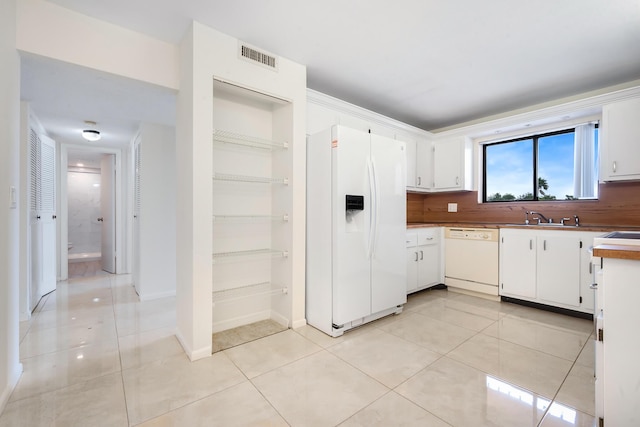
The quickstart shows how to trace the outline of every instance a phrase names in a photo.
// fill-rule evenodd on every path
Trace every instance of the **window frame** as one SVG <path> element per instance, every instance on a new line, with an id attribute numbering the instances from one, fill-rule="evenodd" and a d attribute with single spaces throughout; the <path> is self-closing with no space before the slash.
<path id="1" fill-rule="evenodd" d="M 483 155 L 482 160 L 482 203 L 507 203 L 540 202 L 566 202 L 575 200 L 559 199 L 553 200 L 543 199 L 539 199 L 539 194 L 537 186 L 538 177 L 539 147 L 538 141 L 541 138 L 576 132 L 576 125 L 568 128 L 547 132 L 543 132 L 520 136 L 503 141 L 489 142 L 482 144 Z M 533 199 L 523 200 L 513 199 L 515 200 L 487 200 L 487 147 L 532 139 L 533 148 L 532 146 L 533 156 L 532 160 L 533 164 L 532 191 Z M 599 124 L 595 124 L 595 129 L 599 129 Z"/>

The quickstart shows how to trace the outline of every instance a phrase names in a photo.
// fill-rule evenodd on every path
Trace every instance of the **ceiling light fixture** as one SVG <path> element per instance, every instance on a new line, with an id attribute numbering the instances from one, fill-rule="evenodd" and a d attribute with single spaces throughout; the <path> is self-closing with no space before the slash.
<path id="1" fill-rule="evenodd" d="M 99 131 L 95 129 L 84 129 L 82 132 L 82 137 L 86 140 L 92 142 L 93 142 L 97 141 L 101 139 L 101 135 Z M 85 124 L 89 126 L 94 127 L 96 126 L 96 122 L 90 121 L 85 121 Z"/>

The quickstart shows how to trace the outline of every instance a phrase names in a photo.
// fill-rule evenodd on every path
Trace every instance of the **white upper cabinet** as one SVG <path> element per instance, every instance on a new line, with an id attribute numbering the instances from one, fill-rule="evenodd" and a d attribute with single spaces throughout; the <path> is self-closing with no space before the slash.
<path id="1" fill-rule="evenodd" d="M 429 190 L 432 182 L 431 173 L 431 145 L 429 141 L 422 139 L 407 141 L 407 188 L 412 191 L 424 191 Z"/>
<path id="2" fill-rule="evenodd" d="M 472 148 L 471 141 L 464 137 L 455 137 L 455 138 L 435 140 L 433 144 L 433 180 L 432 191 L 449 191 L 472 190 Z"/>
<path id="3" fill-rule="evenodd" d="M 601 128 L 601 156 L 600 171 L 601 181 L 634 180 L 640 179 L 640 134 L 640 99 L 633 99 L 604 105 Z"/>

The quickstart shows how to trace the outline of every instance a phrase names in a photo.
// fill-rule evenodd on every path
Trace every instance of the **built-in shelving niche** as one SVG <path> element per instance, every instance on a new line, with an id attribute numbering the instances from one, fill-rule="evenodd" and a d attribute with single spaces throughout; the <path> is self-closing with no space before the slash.
<path id="1" fill-rule="evenodd" d="M 292 270 L 289 255 L 291 240 L 290 214 L 292 207 L 292 193 L 289 179 L 292 174 L 292 158 L 289 146 L 293 133 L 293 106 L 285 100 L 214 79 L 213 108 L 213 205 L 212 220 L 213 224 L 212 277 L 213 306 L 212 315 L 214 342 L 218 332 L 270 319 L 286 327 L 291 326 L 291 307 L 290 294 Z"/>

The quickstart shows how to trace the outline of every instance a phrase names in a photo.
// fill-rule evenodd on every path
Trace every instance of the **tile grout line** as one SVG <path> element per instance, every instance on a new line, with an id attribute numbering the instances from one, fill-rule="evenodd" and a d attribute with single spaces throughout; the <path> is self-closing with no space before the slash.
<path id="1" fill-rule="evenodd" d="M 577 363 L 577 360 L 584 349 L 589 342 L 589 338 L 587 340 L 573 362 L 562 382 L 558 388 L 550 403 L 542 417 L 537 427 L 540 427 L 542 422 L 544 421 L 544 418 L 548 413 L 553 403 L 557 403 L 556 399 L 561 389 L 574 367 Z M 574 409 L 578 412 L 578 408 L 571 408 Z"/>
<path id="2" fill-rule="evenodd" d="M 112 310 L 114 318 L 114 326 L 116 333 L 116 342 L 118 354 L 118 358 L 120 367 L 120 376 L 122 387 L 122 394 L 124 402 L 125 412 L 126 417 L 128 426 L 132 426 L 129 414 L 129 410 L 126 396 L 126 392 L 124 374 L 121 351 L 120 346 L 120 338 L 118 333 L 118 329 L 116 309 L 116 304 L 120 304 L 116 301 L 114 289 L 115 283 L 114 274 L 110 278 L 110 288 L 112 300 Z"/>

